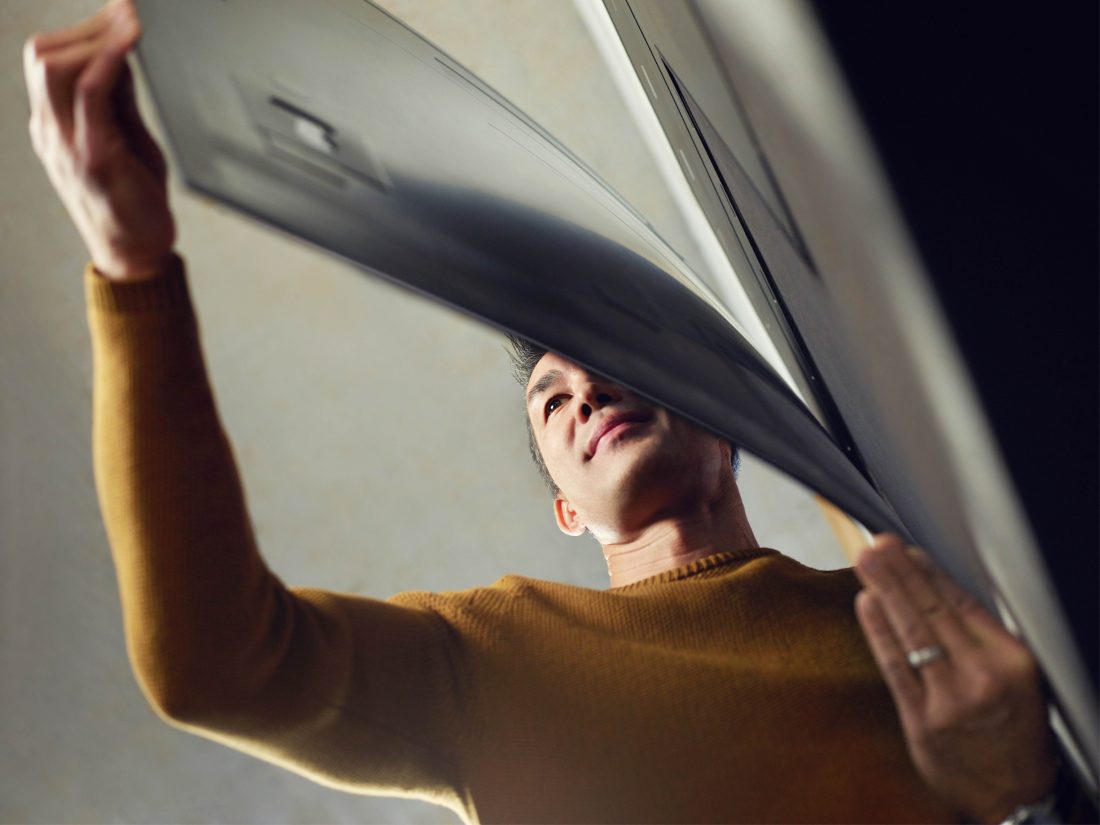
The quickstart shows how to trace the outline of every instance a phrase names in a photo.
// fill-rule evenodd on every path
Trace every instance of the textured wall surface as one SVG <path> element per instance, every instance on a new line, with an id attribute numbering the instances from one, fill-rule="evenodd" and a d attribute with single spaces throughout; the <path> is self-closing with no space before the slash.
<path id="1" fill-rule="evenodd" d="M 240 464 L 255 529 L 267 561 L 284 581 L 384 597 L 409 589 L 457 589 L 488 583 L 509 572 L 603 589 L 608 580 L 599 547 L 589 539 L 567 540 L 554 528 L 546 495 L 527 457 L 521 405 L 498 334 L 176 189 L 172 196 L 218 405 Z M 0 593 L 0 822 L 453 822 L 451 812 L 418 802 L 360 797 L 338 792 L 163 725 L 144 702 L 126 661 L 114 576 L 93 487 L 90 450 L 90 361 L 80 272 L 87 255 L 31 151 L 21 61 L 22 42 L 29 33 L 68 25 L 96 9 L 86 0 L 6 0 L 0 22 L 2 120 L 0 131 Z M 686 233 L 573 7 L 563 0 L 424 2 L 389 0 L 387 7 L 501 90 L 605 176 L 691 261 Z M 757 538 L 819 568 L 845 565 L 811 498 L 777 474 L 749 459 L 741 478 Z"/>

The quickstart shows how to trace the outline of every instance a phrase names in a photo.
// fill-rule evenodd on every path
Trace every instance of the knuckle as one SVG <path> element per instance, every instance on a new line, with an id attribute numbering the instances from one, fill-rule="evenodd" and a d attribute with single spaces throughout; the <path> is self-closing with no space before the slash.
<path id="1" fill-rule="evenodd" d="M 110 166 L 101 156 L 97 155 L 84 157 L 80 166 L 82 176 L 87 182 L 97 185 L 101 185 L 107 181 L 110 173 Z"/>
<path id="2" fill-rule="evenodd" d="M 987 711 L 999 705 L 1005 697 L 1008 682 L 998 673 L 982 672 L 974 677 L 971 684 L 970 697 L 970 705 L 976 712 Z"/>
<path id="3" fill-rule="evenodd" d="M 951 599 L 952 605 L 957 612 L 967 617 L 973 615 L 987 612 L 978 600 L 970 593 L 960 588 L 956 587 L 951 590 Z"/>
<path id="4" fill-rule="evenodd" d="M 74 86 L 74 95 L 80 98 L 85 98 L 95 95 L 99 90 L 99 86 L 94 79 L 89 79 L 89 75 L 83 73 L 77 80 Z"/>
<path id="5" fill-rule="evenodd" d="M 923 623 L 920 618 L 914 617 L 910 617 L 905 620 L 900 629 L 901 633 L 901 639 L 906 640 L 912 639 L 914 640 L 922 638 Z"/>
<path id="6" fill-rule="evenodd" d="M 974 613 L 975 609 L 979 607 L 978 603 L 967 593 L 963 591 L 958 591 L 953 594 L 952 603 L 952 608 L 961 616 L 965 618 Z"/>
<path id="7" fill-rule="evenodd" d="M 41 33 L 36 33 L 31 35 L 24 41 L 23 52 L 25 60 L 29 63 L 38 62 L 41 58 L 44 52 L 45 46 L 45 36 Z"/>
<path id="8" fill-rule="evenodd" d="M 62 56 L 56 52 L 46 52 L 38 56 L 36 62 L 44 71 L 48 75 L 55 73 L 58 68 L 63 64 Z"/>
<path id="9" fill-rule="evenodd" d="M 1039 680 L 1041 673 L 1037 659 L 1023 644 L 1014 643 L 1004 657 L 1004 664 L 1008 679 L 1014 684 L 1027 684 Z"/>
<path id="10" fill-rule="evenodd" d="M 959 725 L 962 718 L 961 714 L 957 712 L 947 712 L 932 716 L 926 720 L 921 732 L 923 741 L 928 742 L 933 742 L 951 734 Z"/>
<path id="11" fill-rule="evenodd" d="M 64 73 L 67 64 L 63 56 L 55 53 L 49 53 L 42 56 L 36 61 L 36 65 L 48 83 L 55 81 L 58 77 Z"/>
<path id="12" fill-rule="evenodd" d="M 997 680 L 988 673 L 984 672 L 973 677 L 970 687 L 970 702 L 975 706 L 983 706 L 989 703 L 997 692 Z"/>
<path id="13" fill-rule="evenodd" d="M 94 184 L 102 182 L 105 178 L 107 173 L 107 163 L 102 152 L 94 151 L 85 143 L 78 140 L 72 144 L 69 154 L 74 177 L 86 182 Z"/>
<path id="14" fill-rule="evenodd" d="M 898 659 L 892 659 L 884 663 L 883 669 L 888 679 L 895 683 L 900 683 L 904 679 L 909 676 L 909 664 Z"/>
<path id="15" fill-rule="evenodd" d="M 944 603 L 933 596 L 929 596 L 920 608 L 920 612 L 926 619 L 931 620 L 938 618 L 940 614 L 942 614 L 945 609 Z"/>

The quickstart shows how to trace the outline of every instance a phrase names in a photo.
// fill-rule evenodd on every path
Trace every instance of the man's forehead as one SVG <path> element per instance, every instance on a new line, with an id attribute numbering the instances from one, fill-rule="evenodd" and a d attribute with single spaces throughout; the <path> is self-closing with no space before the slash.
<path id="1" fill-rule="evenodd" d="M 571 370 L 579 369 L 579 365 L 565 357 L 553 352 L 546 352 L 536 363 L 531 372 L 527 384 L 529 390 L 546 375 L 551 372 L 562 374 Z"/>

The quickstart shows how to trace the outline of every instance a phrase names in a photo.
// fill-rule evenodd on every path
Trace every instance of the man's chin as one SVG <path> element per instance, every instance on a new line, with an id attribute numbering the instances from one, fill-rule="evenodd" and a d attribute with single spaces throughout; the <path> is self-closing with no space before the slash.
<path id="1" fill-rule="evenodd" d="M 632 443 L 626 442 L 614 445 L 616 449 L 615 454 L 606 456 L 609 460 L 608 487 L 617 491 L 618 495 L 627 499 L 638 498 L 648 499 L 655 494 L 661 495 L 667 488 L 679 486 L 673 479 L 679 478 L 682 472 L 671 456 L 663 455 L 658 451 L 647 449 L 641 438 Z"/>

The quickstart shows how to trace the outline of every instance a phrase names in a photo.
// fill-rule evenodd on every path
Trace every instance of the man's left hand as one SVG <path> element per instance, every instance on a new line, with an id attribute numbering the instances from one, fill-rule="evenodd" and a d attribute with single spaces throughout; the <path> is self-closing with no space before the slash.
<path id="1" fill-rule="evenodd" d="M 898 536 L 883 534 L 857 558 L 855 570 L 865 589 L 856 596 L 856 613 L 874 657 L 893 696 L 912 759 L 927 783 L 943 800 L 979 822 L 1001 822 L 1020 805 L 1037 803 L 1055 787 L 1058 759 L 1040 684 L 1040 672 L 1032 654 L 972 597 L 955 584 L 919 550 L 906 547 Z M 925 651 L 913 665 L 909 653 Z"/>

